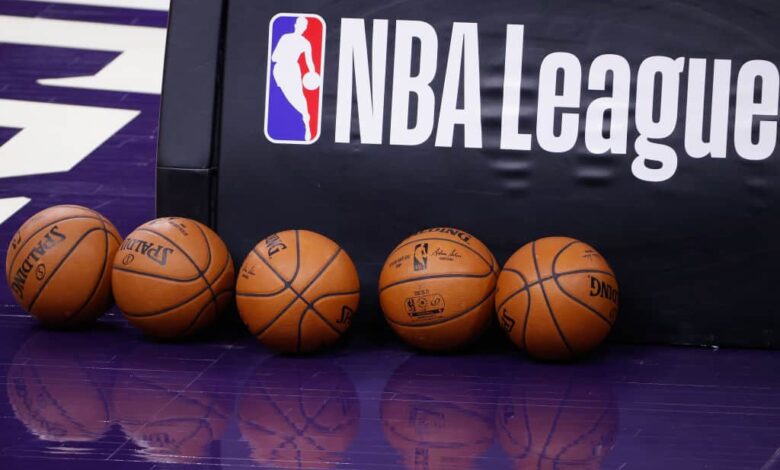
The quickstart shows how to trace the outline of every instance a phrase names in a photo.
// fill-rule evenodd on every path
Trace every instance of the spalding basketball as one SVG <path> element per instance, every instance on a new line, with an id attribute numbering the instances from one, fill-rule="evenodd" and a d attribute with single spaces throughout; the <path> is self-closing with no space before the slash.
<path id="1" fill-rule="evenodd" d="M 498 271 L 497 261 L 487 247 L 470 234 L 454 228 L 433 228 L 419 232 L 400 243 L 388 257 L 381 272 L 379 283 L 380 304 L 386 319 L 394 331 L 409 344 L 423 349 L 440 351 L 456 349 L 476 339 L 489 325 L 492 317 L 494 293 Z"/>
<path id="2" fill-rule="evenodd" d="M 16 301 L 22 308 L 47 326 L 62 327 L 77 326 L 92 322 L 106 311 L 111 304 L 111 261 L 121 242 L 121 237 L 112 224 L 98 212 L 79 206 L 62 205 L 48 208 L 38 213 L 25 222 L 14 235 L 8 248 L 6 260 L 6 279 Z"/>
<path id="3" fill-rule="evenodd" d="M 563 380 L 558 383 L 537 383 L 532 378 L 528 384 L 514 385 L 501 396 L 512 398 L 498 405 L 496 420 L 499 441 L 503 450 L 513 462 L 512 467 L 519 470 L 532 468 L 542 470 L 573 469 L 601 469 L 604 461 L 614 446 L 619 425 L 617 404 L 610 387 L 600 383 L 591 383 L 577 379 Z M 537 377 L 543 377 L 546 372 L 541 372 Z"/>
<path id="4" fill-rule="evenodd" d="M 192 335 L 213 324 L 232 302 L 234 279 L 234 265 L 226 246 L 216 233 L 201 223 L 189 219 L 172 217 L 153 220 L 137 228 L 125 239 L 115 257 L 113 265 L 113 290 L 117 305 L 131 323 L 148 335 L 160 338 L 179 338 Z"/>
<path id="5" fill-rule="evenodd" d="M 304 353 L 313 352 L 336 342 L 349 328 L 352 316 L 357 309 L 360 289 L 357 271 L 349 255 L 333 241 L 319 234 L 304 230 L 290 230 L 271 235 L 256 245 L 246 258 L 239 273 L 236 290 L 237 305 L 241 317 L 251 333 L 263 343 L 275 350 L 288 353 Z"/>
<path id="6" fill-rule="evenodd" d="M 247 381 L 244 389 L 239 395 L 236 411 L 239 430 L 243 440 L 249 445 L 251 458 L 262 468 L 285 469 L 325 469 L 346 467 L 350 463 L 347 452 L 360 427 L 360 403 L 354 386 L 345 372 L 330 361 L 313 359 L 304 362 L 288 357 L 274 357 L 262 364 Z"/>
<path id="7" fill-rule="evenodd" d="M 551 237 L 538 240 L 523 246 L 507 261 L 499 278 L 496 297 L 496 312 L 500 323 L 511 340 L 519 347 L 538 359 L 554 360 L 569 359 L 588 352 L 601 343 L 610 331 L 617 315 L 619 290 L 616 278 L 608 263 L 593 247 L 574 239 L 563 237 Z"/>

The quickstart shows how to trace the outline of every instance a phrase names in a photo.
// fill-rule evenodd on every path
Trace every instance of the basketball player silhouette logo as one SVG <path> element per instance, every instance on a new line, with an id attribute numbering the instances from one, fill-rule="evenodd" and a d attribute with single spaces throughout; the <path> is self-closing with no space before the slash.
<path id="1" fill-rule="evenodd" d="M 275 143 L 294 144 L 312 144 L 319 138 L 322 102 L 322 80 L 325 39 L 325 21 L 317 15 L 305 14 L 282 13 L 274 16 L 270 21 L 266 93 L 265 133 L 268 140 Z"/>

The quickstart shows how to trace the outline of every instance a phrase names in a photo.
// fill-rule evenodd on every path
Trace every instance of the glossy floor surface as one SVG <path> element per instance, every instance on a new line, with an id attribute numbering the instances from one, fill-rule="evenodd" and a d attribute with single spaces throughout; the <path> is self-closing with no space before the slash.
<path id="1" fill-rule="evenodd" d="M 386 331 L 379 312 L 363 312 L 378 329 L 368 337 L 354 335 L 337 349 L 319 357 L 288 358 L 274 356 L 238 328 L 228 328 L 210 339 L 180 345 L 147 341 L 114 311 L 88 332 L 54 332 L 41 329 L 15 305 L 5 284 L 0 287 L 0 469 L 157 469 L 204 468 L 327 469 L 561 469 L 780 469 L 780 355 L 775 352 L 610 345 L 581 363 L 565 365 L 535 364 L 507 345 L 496 330 L 475 350 L 456 356 L 423 356 L 406 349 Z M 57 2 L 0 0 L 0 103 L 0 216 L 0 256 L 4 257 L 9 236 L 28 216 L 55 203 L 78 203 L 100 210 L 125 234 L 154 215 L 154 159 L 159 97 L 151 83 L 126 83 L 116 78 L 54 84 L 46 79 L 91 76 L 114 66 L 119 51 L 104 51 L 101 45 L 140 33 L 153 44 L 166 22 L 163 0 L 72 0 Z M 44 158 L 26 174 L 15 174 L 12 162 L 30 158 L 19 150 L 20 135 L 42 119 L 25 123 L 8 109 L 38 109 L 42 103 L 55 115 L 63 104 L 104 113 L 134 111 L 132 120 L 77 159 L 73 168 L 59 168 L 56 159 Z M 95 37 L 95 51 L 60 35 L 70 24 Z M 31 17 L 43 22 L 50 34 L 26 35 Z M 79 138 L 69 143 L 42 140 L 39 149 L 58 144 L 70 156 Z M 94 24 L 123 27 L 95 30 Z"/>
<path id="2" fill-rule="evenodd" d="M 90 332 L 62 333 L 45 331 L 6 308 L 0 332 L 0 460 L 2 468 L 222 468 L 242 467 L 312 469 L 348 468 L 361 469 L 780 469 L 780 382 L 777 355 L 765 352 L 612 346 L 584 362 L 571 365 L 538 365 L 509 350 L 444 357 L 420 356 L 394 344 L 379 349 L 356 341 L 322 357 L 298 358 L 275 357 L 250 338 L 186 344 L 159 344 L 144 340 L 121 321 L 109 319 Z"/>

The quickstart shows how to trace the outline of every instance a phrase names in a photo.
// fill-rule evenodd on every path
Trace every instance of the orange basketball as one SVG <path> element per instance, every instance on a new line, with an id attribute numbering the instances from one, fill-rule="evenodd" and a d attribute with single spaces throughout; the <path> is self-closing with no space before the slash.
<path id="1" fill-rule="evenodd" d="M 303 353 L 312 352 L 335 343 L 350 327 L 352 314 L 357 310 L 360 288 L 357 270 L 348 254 L 333 241 L 316 233 L 303 230 L 290 230 L 271 235 L 256 245 L 246 258 L 240 270 L 236 288 L 237 305 L 242 319 L 253 335 L 266 345 L 280 352 L 293 353 Z"/>
<path id="2" fill-rule="evenodd" d="M 194 334 L 213 324 L 229 305 L 232 299 L 234 279 L 234 268 L 232 259 L 224 243 L 217 234 L 204 225 L 193 220 L 172 217 L 153 220 L 137 228 L 125 239 L 115 257 L 113 265 L 113 292 L 118 306 L 130 322 L 148 335 L 161 338 L 179 338 Z"/>
<path id="3" fill-rule="evenodd" d="M 360 403 L 354 387 L 346 373 L 330 361 L 312 360 L 303 363 L 293 358 L 285 357 L 273 357 L 261 365 L 249 379 L 239 396 L 236 412 L 239 430 L 243 439 L 249 446 L 252 459 L 263 468 L 284 469 L 329 469 L 349 466 L 346 453 L 360 428 Z"/>
<path id="4" fill-rule="evenodd" d="M 80 206 L 62 205 L 48 208 L 38 213 L 25 222 L 14 235 L 7 252 L 6 265 L 6 277 L 9 287 L 19 305 L 45 325 L 57 327 L 77 326 L 92 322 L 106 311 L 112 302 L 111 291 L 110 263 L 121 241 L 120 235 L 111 223 L 97 212 Z"/>
<path id="5" fill-rule="evenodd" d="M 472 235 L 454 228 L 432 228 L 419 232 L 400 243 L 388 257 L 381 272 L 379 283 L 380 304 L 386 319 L 394 331 L 409 344 L 427 350 L 453 350 L 476 339 L 489 326 L 492 316 L 494 292 L 496 284 L 498 265 L 490 250 Z"/>
<path id="6" fill-rule="evenodd" d="M 610 331 L 618 312 L 618 283 L 612 270 L 604 258 L 593 247 L 574 239 L 563 237 L 548 237 L 525 245 L 508 260 L 499 278 L 496 296 L 496 310 L 499 321 L 511 340 L 518 346 L 539 359 L 556 360 L 572 358 L 590 351 L 602 342 Z"/>

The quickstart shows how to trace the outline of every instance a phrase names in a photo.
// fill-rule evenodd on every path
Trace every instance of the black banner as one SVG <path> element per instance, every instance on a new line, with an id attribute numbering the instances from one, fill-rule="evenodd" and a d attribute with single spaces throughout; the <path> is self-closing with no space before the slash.
<path id="1" fill-rule="evenodd" d="M 560 235 L 578 238 L 596 247 L 611 263 L 621 284 L 621 310 L 614 334 L 616 340 L 770 347 L 780 346 L 780 328 L 773 296 L 780 254 L 774 239 L 780 230 L 777 140 L 780 49 L 780 6 L 766 1 L 585 1 L 431 0 L 401 3 L 231 0 L 226 11 L 219 125 L 215 130 L 218 166 L 217 227 L 239 261 L 257 241 L 275 231 L 298 227 L 320 232 L 339 242 L 358 264 L 364 289 L 364 322 L 382 323 L 376 307 L 376 279 L 385 257 L 403 237 L 429 226 L 453 226 L 475 234 L 503 262 L 520 246 L 541 236 Z M 175 188 L 161 187 L 161 199 Z"/>

